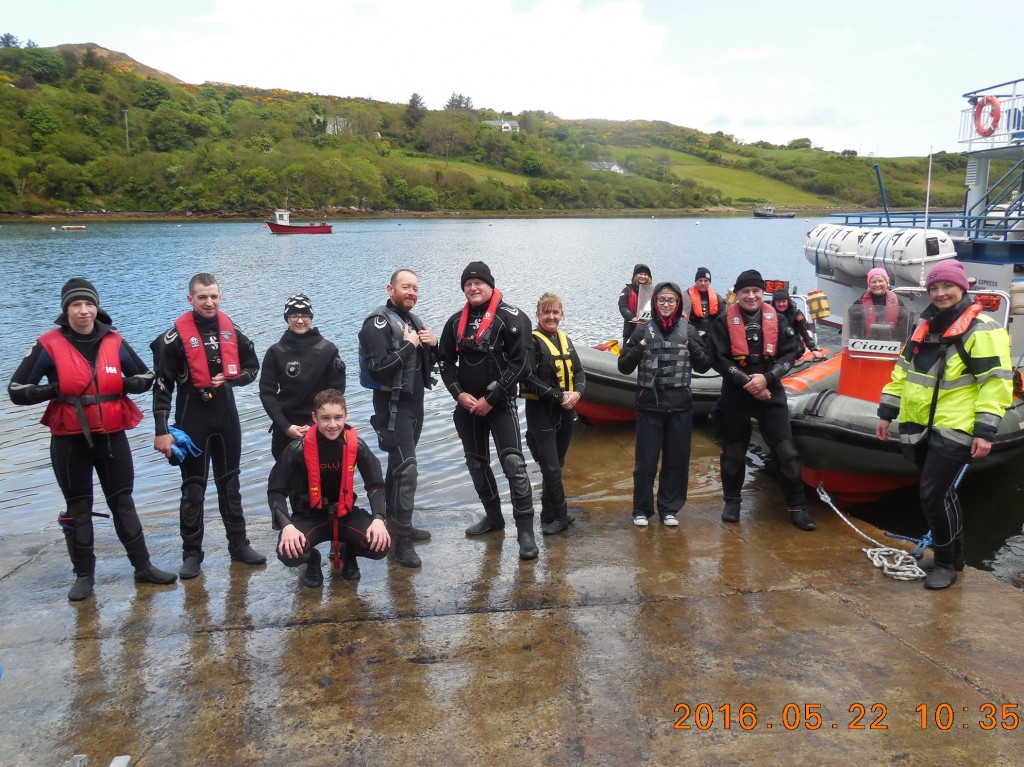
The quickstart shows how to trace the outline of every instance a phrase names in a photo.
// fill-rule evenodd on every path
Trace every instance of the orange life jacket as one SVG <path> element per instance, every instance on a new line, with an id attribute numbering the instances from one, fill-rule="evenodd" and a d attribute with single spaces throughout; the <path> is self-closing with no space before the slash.
<path id="1" fill-rule="evenodd" d="M 874 303 L 871 292 L 865 292 L 861 297 L 859 302 L 865 309 L 863 310 L 865 322 L 865 327 L 870 328 L 871 325 L 880 323 L 879 311 L 880 306 Z M 885 322 L 894 328 L 898 320 L 900 306 L 898 299 L 895 293 L 887 290 L 885 298 Z"/>
<path id="2" fill-rule="evenodd" d="M 691 310 L 694 315 L 699 318 L 704 319 L 717 316 L 719 308 L 718 294 L 712 290 L 707 291 L 708 309 L 707 315 L 704 312 L 700 292 L 695 286 L 691 286 L 687 291 L 691 301 Z"/>

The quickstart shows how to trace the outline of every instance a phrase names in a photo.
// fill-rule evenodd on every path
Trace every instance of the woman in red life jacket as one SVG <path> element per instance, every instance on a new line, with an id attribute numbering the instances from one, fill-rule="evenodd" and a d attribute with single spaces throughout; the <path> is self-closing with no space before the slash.
<path id="1" fill-rule="evenodd" d="M 631 281 L 623 288 L 618 301 L 618 307 L 624 321 L 623 330 L 623 347 L 627 343 L 637 326 L 644 323 L 650 316 L 650 306 L 645 307 L 640 305 L 640 290 L 643 285 L 651 286 L 652 276 L 649 267 L 644 264 L 635 264 Z"/>
<path id="2" fill-rule="evenodd" d="M 50 456 L 55 475 L 68 507 L 58 517 L 77 578 L 67 597 L 71 601 L 82 601 L 93 592 L 95 564 L 92 516 L 106 516 L 93 513 L 93 469 L 97 474 L 118 535 L 135 570 L 135 582 L 169 584 L 177 577 L 152 565 L 133 498 L 134 468 L 126 431 L 137 426 L 143 415 L 125 393 L 141 394 L 152 386 L 153 374 L 114 328 L 108 315 L 99 306 L 98 292 L 90 281 L 74 277 L 63 286 L 61 297 L 61 314 L 55 321 L 58 327 L 42 335 L 19 365 L 7 389 L 15 405 L 30 405 L 49 401 L 41 422 L 51 430 Z"/>
<path id="3" fill-rule="evenodd" d="M 888 273 L 884 268 L 874 267 L 867 274 L 867 291 L 857 300 L 861 308 L 860 314 L 851 315 L 855 337 L 887 340 L 899 337 L 902 333 L 898 325 L 903 304 L 891 289 Z"/>

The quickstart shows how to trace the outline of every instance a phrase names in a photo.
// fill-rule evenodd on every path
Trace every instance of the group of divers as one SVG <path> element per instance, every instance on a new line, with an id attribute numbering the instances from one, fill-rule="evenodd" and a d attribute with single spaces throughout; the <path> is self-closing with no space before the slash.
<path id="1" fill-rule="evenodd" d="M 381 559 L 391 550 L 398 566 L 421 567 L 414 543 L 430 540 L 431 533 L 412 524 L 418 475 L 416 449 L 423 425 L 425 390 L 433 386 L 435 368 L 455 403 L 452 417 L 484 516 L 466 529 L 466 536 L 487 535 L 507 526 L 490 457 L 492 444 L 507 481 L 521 560 L 536 559 L 534 499 L 522 445 L 517 399 L 525 400 L 526 443 L 541 472 L 540 527 L 544 535 L 561 534 L 573 523 L 561 476 L 587 377 L 572 343 L 560 328 L 564 307 L 557 294 L 543 293 L 536 305 L 536 329 L 524 311 L 506 302 L 487 264 L 474 260 L 460 274 L 466 304 L 447 319 L 438 337 L 414 312 L 420 283 L 413 269 L 397 269 L 386 286 L 387 300 L 366 317 L 359 332 L 359 381 L 373 392 L 370 424 L 387 459 L 387 472 L 347 418 L 345 365 L 337 348 L 313 326 L 313 304 L 304 293 L 290 296 L 284 306 L 285 332 L 260 361 L 252 342 L 221 309 L 219 281 L 208 272 L 194 275 L 188 285 L 188 309 L 152 343 L 153 371 L 115 329 L 92 282 L 77 276 L 63 285 L 56 327 L 40 336 L 12 376 L 7 392 L 16 405 L 47 403 L 41 422 L 51 430 L 50 455 L 66 508 L 58 517 L 76 577 L 67 599 L 81 602 L 93 593 L 95 565 L 93 494 L 94 470 L 138 583 L 168 584 L 198 576 L 204 559 L 204 500 L 211 468 L 231 560 L 254 566 L 267 562 L 247 538 L 240 491 L 241 427 L 232 389 L 259 380 L 260 398 L 271 420 L 273 465 L 267 487 L 279 561 L 290 567 L 304 566 L 303 583 L 312 589 L 323 585 L 322 543 L 330 542 L 331 568 L 347 581 L 360 578 L 358 558 Z M 618 369 L 637 376 L 632 523 L 644 529 L 656 515 L 663 525 L 674 528 L 687 497 L 692 424 L 691 373 L 715 370 L 723 380 L 712 418 L 721 447 L 722 521 L 737 524 L 753 418 L 777 461 L 790 520 L 802 531 L 812 531 L 782 380 L 805 351 L 820 355 L 805 319 L 784 289 L 765 295 L 765 280 L 754 268 L 740 272 L 726 301 L 711 288 L 711 271 L 701 266 L 685 293 L 674 281 L 653 284 L 650 268 L 638 263 L 618 302 L 625 325 Z M 963 566 L 963 512 L 956 494 L 956 477 L 967 463 L 986 454 L 1013 393 L 1008 335 L 974 303 L 963 266 L 953 259 L 934 266 L 926 281 L 931 302 L 904 348 L 879 403 L 877 437 L 887 440 L 890 421 L 898 417 L 900 446 L 921 472 L 920 501 L 932 534 L 934 558 L 922 561 L 926 589 L 947 589 Z M 126 434 L 143 416 L 129 396 L 153 389 L 154 449 L 180 468 L 182 563 L 176 574 L 152 563 L 133 499 L 134 466 Z M 881 323 L 899 306 L 884 269 L 872 269 L 860 304 Z M 369 509 L 357 505 L 353 474 L 359 470 Z"/>

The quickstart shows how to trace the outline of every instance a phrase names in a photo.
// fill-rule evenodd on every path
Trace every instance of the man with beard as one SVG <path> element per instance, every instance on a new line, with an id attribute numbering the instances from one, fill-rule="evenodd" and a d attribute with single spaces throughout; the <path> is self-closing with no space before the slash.
<path id="1" fill-rule="evenodd" d="M 416 447 L 423 427 L 425 391 L 434 383 L 431 373 L 435 361 L 438 342 L 434 334 L 412 311 L 418 301 L 419 289 L 418 276 L 410 269 L 400 269 L 393 273 L 387 288 L 388 300 L 367 317 L 359 333 L 360 383 L 373 391 L 374 416 L 370 420 L 377 434 L 380 449 L 388 453 L 388 466 L 385 481 L 385 502 L 387 522 L 394 537 L 395 560 L 403 567 L 420 567 L 422 562 L 411 543 L 430 540 L 430 532 L 413 527 L 412 520 L 418 477 Z"/>

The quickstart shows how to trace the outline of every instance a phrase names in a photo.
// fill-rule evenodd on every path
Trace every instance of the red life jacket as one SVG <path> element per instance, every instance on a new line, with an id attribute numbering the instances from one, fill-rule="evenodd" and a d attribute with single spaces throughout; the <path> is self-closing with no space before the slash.
<path id="1" fill-rule="evenodd" d="M 124 395 L 124 385 L 120 363 L 121 336 L 115 332 L 107 332 L 100 341 L 95 369 L 57 328 L 42 335 L 39 341 L 56 365 L 59 391 L 58 396 L 50 401 L 41 420 L 56 435 L 85 434 L 91 445 L 91 432 L 110 434 L 134 428 L 142 420 L 142 413 L 132 401 Z"/>
<path id="2" fill-rule="evenodd" d="M 203 341 L 196 324 L 193 311 L 190 310 L 181 315 L 175 322 L 175 326 L 182 340 L 193 385 L 199 389 L 209 388 L 213 385 L 208 361 Z M 230 318 L 221 311 L 217 313 L 218 328 L 218 339 L 221 355 L 223 376 L 227 379 L 236 379 L 240 377 L 241 371 L 237 334 Z"/>
<path id="3" fill-rule="evenodd" d="M 943 339 L 963 335 L 983 309 L 981 304 L 975 301 L 954 320 L 942 335 Z M 911 336 L 911 343 L 920 344 L 924 339 L 928 332 L 930 324 L 928 320 L 921 320 Z"/>
<path id="4" fill-rule="evenodd" d="M 880 307 L 874 303 L 871 292 L 865 292 L 860 298 L 859 303 L 866 308 L 863 310 L 866 329 L 872 325 L 880 323 L 879 312 Z M 900 305 L 897 297 L 894 292 L 887 290 L 885 298 L 885 322 L 894 328 L 898 320 Z"/>
<path id="5" fill-rule="evenodd" d="M 628 306 L 631 313 L 636 316 L 637 312 L 638 296 L 638 288 L 634 285 L 630 287 L 630 291 L 628 295 Z"/>
<path id="6" fill-rule="evenodd" d="M 340 569 L 339 519 L 349 514 L 354 506 L 354 475 L 356 467 L 358 451 L 358 441 L 355 429 L 346 423 L 341 436 L 343 443 L 341 466 L 341 478 L 339 496 L 336 502 L 336 512 L 332 520 L 332 539 L 334 554 L 334 570 Z M 310 508 L 323 509 L 323 504 L 317 428 L 313 425 L 306 433 L 303 443 L 303 453 L 307 471 Z"/>
<path id="7" fill-rule="evenodd" d="M 739 304 L 732 304 L 727 311 L 727 318 L 732 357 L 742 366 L 746 364 L 746 360 L 750 355 L 749 347 L 746 334 L 746 327 Z M 775 357 L 777 350 L 779 330 L 778 323 L 778 316 L 776 310 L 766 303 L 762 303 L 761 310 L 761 322 L 763 333 L 762 357 Z"/>
<path id="8" fill-rule="evenodd" d="M 687 291 L 691 301 L 692 313 L 697 317 L 703 319 L 717 316 L 719 309 L 718 294 L 710 289 L 707 293 L 708 301 L 708 311 L 706 315 L 704 314 L 699 290 L 695 286 L 691 286 Z"/>
<path id="9" fill-rule="evenodd" d="M 497 289 L 493 289 L 490 301 L 471 344 L 476 346 L 489 330 L 502 297 L 501 292 Z M 462 312 L 459 323 L 456 342 L 456 351 L 458 352 L 464 340 L 464 335 L 468 322 L 470 309 L 470 305 L 467 301 Z"/>

